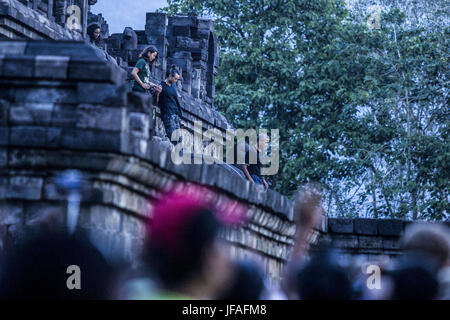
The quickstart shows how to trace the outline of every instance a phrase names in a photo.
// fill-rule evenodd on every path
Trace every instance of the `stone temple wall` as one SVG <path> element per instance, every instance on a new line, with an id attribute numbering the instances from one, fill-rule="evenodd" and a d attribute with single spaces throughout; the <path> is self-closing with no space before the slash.
<path id="1" fill-rule="evenodd" d="M 216 192 L 217 202 L 234 201 L 247 205 L 248 222 L 240 228 L 228 230 L 221 235 L 230 244 L 229 249 L 235 257 L 251 257 L 261 262 L 273 284 L 279 281 L 283 264 L 293 244 L 295 228 L 291 201 L 273 190 L 265 191 L 221 165 L 176 165 L 171 161 L 169 143 L 151 135 L 156 124 L 152 116 L 155 112 L 149 96 L 126 92 L 126 72 L 118 66 L 95 57 L 95 48 L 83 43 L 71 42 L 19 42 L 0 42 L 0 226 L 8 231 L 12 240 L 35 218 L 52 209 L 66 210 L 66 197 L 56 186 L 56 178 L 65 169 L 77 169 L 82 172 L 84 181 L 80 223 L 97 244 L 103 243 L 102 251 L 112 259 L 112 251 L 120 252 L 120 258 L 130 262 L 139 254 L 144 232 L 144 220 L 148 218 L 149 201 L 158 195 L 158 191 L 177 181 L 189 181 L 201 184 Z M 342 249 L 348 261 L 371 260 L 384 255 L 393 256 L 399 253 L 398 240 L 405 223 L 397 220 L 325 219 L 312 238 L 313 243 L 323 240 L 333 240 L 336 246 Z"/>
<path id="2" fill-rule="evenodd" d="M 52 40 L 82 40 L 86 33 L 88 6 L 88 0 L 0 0 L 0 39 L 28 39 L 43 40 L 47 39 Z M 69 12 L 66 9 L 71 5 L 76 5 L 80 10 L 75 14 L 79 28 L 73 28 L 67 25 L 67 22 L 73 22 L 73 19 L 68 19 L 76 13 L 73 11 Z"/>
<path id="3" fill-rule="evenodd" d="M 412 221 L 408 220 L 392 219 L 365 219 L 361 218 L 357 219 L 329 218 L 321 233 L 320 237 L 321 241 L 331 241 L 341 252 L 342 263 L 347 265 L 358 264 L 365 262 L 375 262 L 381 259 L 390 259 L 402 253 L 400 239 L 403 234 L 405 229 Z M 443 223 L 450 227 L 450 222 Z"/>
<path id="4" fill-rule="evenodd" d="M 65 169 L 77 169 L 83 172 L 85 195 L 80 218 L 81 225 L 88 230 L 92 237 L 108 245 L 102 250 L 108 255 L 114 250 L 121 253 L 122 258 L 131 261 L 137 254 L 142 243 L 143 221 L 148 210 L 148 201 L 154 197 L 157 191 L 175 181 L 190 181 L 199 183 L 219 192 L 218 201 L 230 199 L 247 205 L 249 222 L 245 227 L 227 232 L 222 236 L 231 243 L 233 254 L 237 256 L 253 256 L 260 260 L 273 281 L 278 280 L 283 262 L 291 245 L 295 229 L 292 219 L 292 204 L 287 198 L 271 190 L 266 192 L 260 187 L 250 183 L 221 165 L 175 165 L 170 159 L 169 143 L 151 136 L 154 127 L 153 108 L 149 96 L 126 92 L 126 73 L 115 65 L 96 57 L 95 48 L 83 43 L 69 42 L 2 41 L 0 47 L 0 223 L 7 226 L 11 234 L 17 233 L 35 217 L 52 208 L 65 208 L 65 198 L 55 185 L 55 178 Z"/>
<path id="5" fill-rule="evenodd" d="M 81 208 L 80 223 L 107 256 L 113 259 L 112 252 L 120 252 L 120 259 L 131 262 L 139 254 L 144 232 L 144 221 L 148 219 L 149 201 L 157 196 L 159 191 L 177 181 L 188 181 L 201 184 L 215 192 L 216 202 L 233 201 L 246 205 L 248 221 L 242 228 L 228 230 L 221 235 L 230 244 L 229 248 L 234 257 L 252 257 L 260 261 L 272 283 L 279 282 L 283 265 L 293 244 L 295 230 L 292 201 L 272 190 L 265 191 L 243 178 L 242 173 L 233 166 L 222 164 L 175 165 L 171 160 L 170 142 L 165 140 L 158 109 L 147 95 L 129 92 L 129 70 L 134 65 L 138 51 L 150 44 L 158 45 L 164 54 L 160 65 L 153 74 L 155 80 L 161 80 L 168 62 L 181 64 L 184 78 L 180 95 L 183 107 L 182 126 L 194 133 L 194 121 L 202 121 L 201 132 L 215 127 L 222 135 L 232 126 L 214 108 L 214 73 L 218 63 L 217 48 L 211 21 L 194 16 L 177 17 L 148 13 L 145 31 L 125 30 L 124 34 L 112 36 L 105 41 L 109 53 L 119 58 L 119 65 L 107 61 L 103 52 L 81 41 L 0 40 L 0 232 L 13 242 L 25 227 L 50 210 L 66 210 L 66 197 L 57 186 L 56 179 L 65 169 L 78 169 L 83 175 L 83 202 Z M 392 256 L 399 253 L 397 241 L 404 223 L 393 220 L 351 220 L 325 218 L 310 242 L 333 240 L 343 251 L 347 260 L 372 259 L 385 255 Z M 77 39 L 82 36 L 60 25 L 63 18 L 60 11 L 52 13 L 39 1 L 0 0 L 0 32 L 2 39 Z M 105 25 L 103 17 L 90 15 L 90 19 Z"/>

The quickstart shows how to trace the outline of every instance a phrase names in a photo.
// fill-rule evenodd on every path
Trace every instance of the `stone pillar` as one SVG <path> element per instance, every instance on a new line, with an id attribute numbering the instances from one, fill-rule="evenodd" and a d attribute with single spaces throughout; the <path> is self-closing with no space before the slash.
<path id="1" fill-rule="evenodd" d="M 184 91 L 191 95 L 192 75 L 192 60 L 191 53 L 186 51 L 180 51 L 174 53 L 171 58 L 168 58 L 169 64 L 174 64 L 181 68 L 182 72 L 182 79 L 183 91 Z"/>
<path id="2" fill-rule="evenodd" d="M 47 17 L 51 20 L 53 20 L 53 12 L 54 0 L 48 0 Z"/>
<path id="3" fill-rule="evenodd" d="M 145 32 L 147 39 L 148 44 L 154 45 L 158 49 L 159 55 L 159 61 L 160 65 L 158 74 L 156 76 L 160 78 L 164 78 L 167 68 L 168 44 L 166 39 L 167 35 L 167 25 L 168 21 L 167 14 L 161 13 L 147 13 L 146 18 Z"/>
<path id="4" fill-rule="evenodd" d="M 194 68 L 192 72 L 192 78 L 191 93 L 192 97 L 196 99 L 200 99 L 201 79 L 201 69 Z"/>
<path id="5" fill-rule="evenodd" d="M 66 11 L 65 13 L 67 6 L 67 0 L 55 0 L 55 18 L 56 22 L 64 26 L 66 22 Z"/>

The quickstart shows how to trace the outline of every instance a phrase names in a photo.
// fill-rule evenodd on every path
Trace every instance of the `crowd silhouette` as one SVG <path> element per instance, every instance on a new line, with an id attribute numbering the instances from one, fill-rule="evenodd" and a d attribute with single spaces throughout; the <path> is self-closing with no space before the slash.
<path id="1" fill-rule="evenodd" d="M 226 249 L 227 245 L 219 236 L 221 229 L 245 224 L 244 214 L 234 207 L 219 207 L 204 197 L 204 190 L 201 186 L 185 185 L 183 187 L 163 192 L 152 203 L 151 219 L 146 223 L 147 231 L 141 256 L 135 267 L 125 268 L 108 261 L 83 232 L 78 229 L 72 234 L 65 227 L 62 212 L 51 211 L 35 220 L 25 231 L 25 235 L 19 242 L 2 246 L 0 265 L 0 299 L 61 299 L 65 300 L 78 299 L 161 300 L 184 299 L 248 300 L 282 300 L 286 299 L 319 300 L 381 299 L 386 300 L 417 300 L 450 299 L 450 244 L 448 228 L 442 225 L 429 223 L 413 223 L 408 226 L 401 240 L 403 251 L 399 257 L 380 264 L 381 278 L 378 290 L 371 290 L 367 285 L 367 275 L 353 272 L 339 263 L 340 252 L 330 243 L 323 243 L 312 250 L 308 240 L 324 213 L 321 203 L 321 194 L 315 186 L 307 185 L 299 190 L 295 204 L 295 213 L 297 228 L 294 247 L 285 265 L 280 287 L 269 285 L 261 265 L 256 261 L 231 258 Z M 74 264 L 81 270 L 82 280 L 79 290 L 70 290 L 68 283 L 71 275 L 67 268 Z"/>

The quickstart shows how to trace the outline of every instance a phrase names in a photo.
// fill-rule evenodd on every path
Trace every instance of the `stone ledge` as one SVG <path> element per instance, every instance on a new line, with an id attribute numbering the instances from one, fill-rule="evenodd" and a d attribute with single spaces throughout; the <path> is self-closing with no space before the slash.
<path id="1" fill-rule="evenodd" d="M 377 229 L 377 220 L 375 219 L 355 219 L 354 222 L 355 232 L 356 234 L 367 235 L 377 235 L 378 230 Z"/>
<path id="2" fill-rule="evenodd" d="M 135 162 L 129 155 L 122 154 L 120 159 L 121 149 L 119 139 L 130 136 L 119 132 L 100 133 L 90 130 L 83 130 L 67 129 L 63 131 L 60 143 L 65 150 L 52 151 L 48 149 L 46 136 L 32 134 L 31 136 L 26 134 L 27 139 L 21 141 L 19 133 L 23 131 L 39 129 L 45 130 L 45 128 L 15 128 L 19 131 L 15 135 L 14 141 L 18 146 L 45 147 L 45 150 L 32 149 L 26 150 L 20 150 L 20 158 L 17 150 L 10 149 L 9 165 L 13 167 L 30 166 L 51 166 L 58 167 L 63 166 L 87 170 L 112 170 L 116 173 L 131 174 L 130 170 L 123 167 L 132 160 L 137 168 L 142 168 L 131 177 L 139 181 L 144 177 L 141 170 L 145 170 L 146 162 L 158 166 L 170 174 L 178 174 L 173 169 L 165 163 L 169 154 L 158 148 L 153 148 L 152 158 L 137 158 Z M 287 201 L 286 207 L 274 207 L 273 197 L 279 197 L 284 198 L 284 196 L 274 192 L 271 200 L 266 203 L 263 190 L 259 199 L 255 202 L 232 192 L 240 184 L 229 184 L 221 186 L 221 190 L 242 200 L 248 201 L 279 215 L 284 221 L 291 221 L 288 216 L 289 212 L 280 211 L 291 207 L 291 203 Z M 200 182 L 205 185 L 212 187 L 218 186 L 212 182 L 217 178 L 215 168 L 210 165 L 203 164 L 199 166 L 205 175 Z M 181 165 L 177 167 L 178 173 L 186 170 L 192 165 Z M 240 183 L 245 188 L 250 182 L 242 180 L 233 180 L 234 183 Z M 160 165 L 161 155 L 165 155 L 164 165 Z M 33 158 L 31 162 L 26 160 L 26 154 Z M 215 178 L 208 179 L 208 175 Z M 97 153 L 103 151 L 109 153 Z M 78 151 L 87 151 L 81 153 Z"/>
<path id="3" fill-rule="evenodd" d="M 379 220 L 378 221 L 378 231 L 380 235 L 385 236 L 401 236 L 401 235 L 403 231 L 403 222 L 402 220 L 392 219 L 387 220 L 385 219 L 381 219 Z"/>
<path id="4" fill-rule="evenodd" d="M 328 221 L 328 227 L 330 232 L 333 233 L 343 233 L 350 234 L 354 233 L 354 222 L 352 219 L 336 218 L 329 218 Z"/>

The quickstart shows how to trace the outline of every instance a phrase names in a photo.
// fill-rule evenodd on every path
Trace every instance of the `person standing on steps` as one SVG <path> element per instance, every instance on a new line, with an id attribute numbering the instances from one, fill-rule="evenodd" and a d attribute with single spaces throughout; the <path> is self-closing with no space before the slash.
<path id="1" fill-rule="evenodd" d="M 180 120 L 182 115 L 181 106 L 178 98 L 177 89 L 177 82 L 179 81 L 181 73 L 179 69 L 176 65 L 172 65 L 167 73 L 167 78 L 161 82 L 161 86 L 162 90 L 159 96 L 159 106 L 161 113 L 162 119 L 165 129 L 167 137 L 171 140 L 173 132 L 181 127 Z M 178 141 L 173 144 L 175 144 L 181 141 L 181 136 Z"/>

